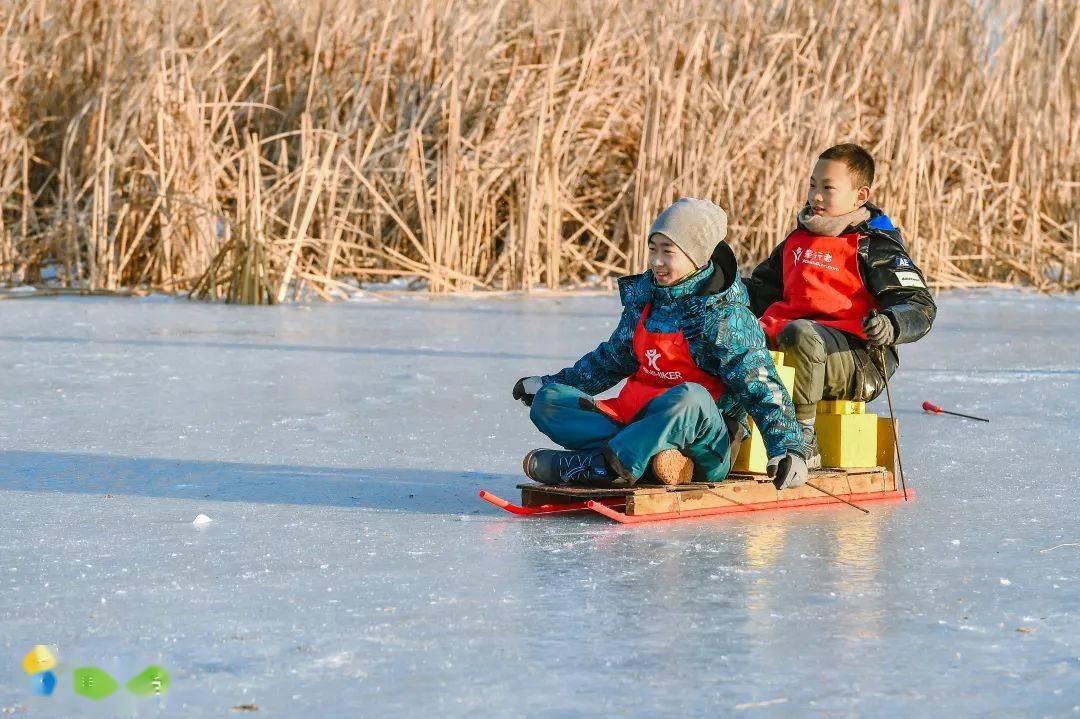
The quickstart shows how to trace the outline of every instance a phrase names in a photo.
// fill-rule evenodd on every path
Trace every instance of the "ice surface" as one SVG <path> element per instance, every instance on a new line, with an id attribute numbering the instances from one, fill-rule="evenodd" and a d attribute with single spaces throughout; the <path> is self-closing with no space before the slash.
<path id="1" fill-rule="evenodd" d="M 905 350 L 895 386 L 907 470 L 920 495 L 910 505 L 871 505 L 871 516 L 836 507 L 621 528 L 600 517 L 514 518 L 477 499 L 481 487 L 513 499 L 523 453 L 544 443 L 509 393 L 518 376 L 555 371 L 606 337 L 618 314 L 614 297 L 445 299 L 400 298 L 334 306 L 251 308 L 144 299 L 21 299 L 0 303 L 0 497 L 5 515 L 0 527 L 0 710 L 35 716 L 129 715 L 222 716 L 238 705 L 257 704 L 259 716 L 843 716 L 1076 716 L 1080 702 L 1080 414 L 1080 299 L 997 291 L 945 295 L 935 331 Z M 124 684 L 151 663 L 165 668 L 172 681 L 165 699 L 135 699 L 124 689 L 98 705 L 71 692 L 71 669 L 96 665 Z M 51 697 L 35 697 L 20 660 L 36 643 L 58 646 L 60 685 Z M 993 419 L 987 424 L 921 413 L 922 400 Z M 200 528 L 191 523 L 199 513 L 215 520 Z"/>

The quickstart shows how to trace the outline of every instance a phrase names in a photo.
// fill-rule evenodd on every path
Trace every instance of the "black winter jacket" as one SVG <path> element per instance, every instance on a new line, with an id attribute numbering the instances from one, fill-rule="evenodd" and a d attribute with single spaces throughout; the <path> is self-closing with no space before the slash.
<path id="1" fill-rule="evenodd" d="M 936 305 L 926 285 L 924 274 L 912 261 L 906 249 L 900 232 L 879 208 L 867 202 L 866 206 L 872 217 L 859 225 L 845 229 L 844 234 L 855 232 L 859 235 L 858 257 L 861 276 L 868 291 L 875 297 L 883 313 L 889 317 L 896 330 L 895 344 L 914 342 L 928 333 L 936 316 Z M 750 296 L 751 308 L 756 317 L 761 317 L 769 306 L 783 298 L 783 260 L 786 239 L 744 280 Z"/>

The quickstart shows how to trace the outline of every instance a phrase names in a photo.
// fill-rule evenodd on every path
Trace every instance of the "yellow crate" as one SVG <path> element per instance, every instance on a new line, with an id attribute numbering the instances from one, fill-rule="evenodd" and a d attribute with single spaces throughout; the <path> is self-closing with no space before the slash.
<path id="1" fill-rule="evenodd" d="M 759 473 L 764 474 L 767 470 L 768 458 L 761 434 L 751 419 L 750 424 L 750 436 L 745 439 L 740 447 L 739 453 L 732 465 L 732 471 Z"/>
<path id="2" fill-rule="evenodd" d="M 822 460 L 822 467 L 854 468 L 859 467 L 873 467 L 878 465 L 878 416 L 871 414 L 818 414 L 815 421 L 815 430 Z"/>
<path id="3" fill-rule="evenodd" d="M 877 464 L 887 469 L 895 475 L 897 474 L 897 466 L 895 444 L 890 417 L 879 417 L 877 431 Z M 897 422 L 897 433 L 899 433 L 899 422 Z"/>
<path id="4" fill-rule="evenodd" d="M 828 414 L 846 415 L 857 414 L 865 414 L 865 402 L 861 402 L 842 400 L 827 400 L 818 402 L 816 410 L 817 415 Z"/>
<path id="5" fill-rule="evenodd" d="M 759 473 L 763 474 L 767 471 L 768 455 L 760 432 L 751 419 L 750 424 L 750 436 L 743 441 L 738 455 L 732 465 L 732 471 Z M 780 352 L 769 352 L 772 358 L 782 383 L 787 389 L 789 393 L 793 392 L 795 373 L 794 367 L 784 366 L 784 354 Z"/>

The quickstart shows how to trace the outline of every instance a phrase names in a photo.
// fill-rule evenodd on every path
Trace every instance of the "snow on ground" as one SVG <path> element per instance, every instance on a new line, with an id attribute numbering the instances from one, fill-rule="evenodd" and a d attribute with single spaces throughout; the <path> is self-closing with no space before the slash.
<path id="1" fill-rule="evenodd" d="M 0 305 L 0 505 L 0 710 L 19 716 L 222 716 L 245 704 L 258 707 L 256 716 L 662 716 L 1075 716 L 1080 710 L 1080 414 L 1080 299 L 996 291 L 945 295 L 935 331 L 905 351 L 894 389 L 908 473 L 919 494 L 912 504 L 873 505 L 871 516 L 837 507 L 620 528 L 600 517 L 517 519 L 478 500 L 481 487 L 513 498 L 524 452 L 544 443 L 509 392 L 518 376 L 557 370 L 590 348 L 615 325 L 614 297 L 429 299 L 414 297 L 335 306 L 252 308 L 145 299 L 20 299 Z M 135 700 L 124 689 L 100 704 L 72 694 L 70 669 L 98 665 L 123 682 L 152 662 L 169 671 L 173 687 L 163 700 Z M 64 670 L 54 696 L 34 697 L 19 663 L 39 642 L 58 646 Z M 990 425 L 921 413 L 922 400 L 994 418 Z"/>

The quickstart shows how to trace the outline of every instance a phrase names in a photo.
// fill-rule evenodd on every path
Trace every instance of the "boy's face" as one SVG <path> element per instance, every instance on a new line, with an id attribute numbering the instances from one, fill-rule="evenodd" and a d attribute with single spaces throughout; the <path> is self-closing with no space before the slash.
<path id="1" fill-rule="evenodd" d="M 810 179 L 807 200 L 815 215 L 838 216 L 852 212 L 867 202 L 870 194 L 869 186 L 854 187 L 851 172 L 844 163 L 836 160 L 825 160 L 819 159 L 815 165 Z"/>
<path id="2" fill-rule="evenodd" d="M 661 234 L 654 234 L 648 239 L 649 259 L 649 267 L 652 271 L 655 282 L 661 286 L 669 286 L 677 283 L 698 269 L 690 258 L 676 245 L 668 238 Z"/>

